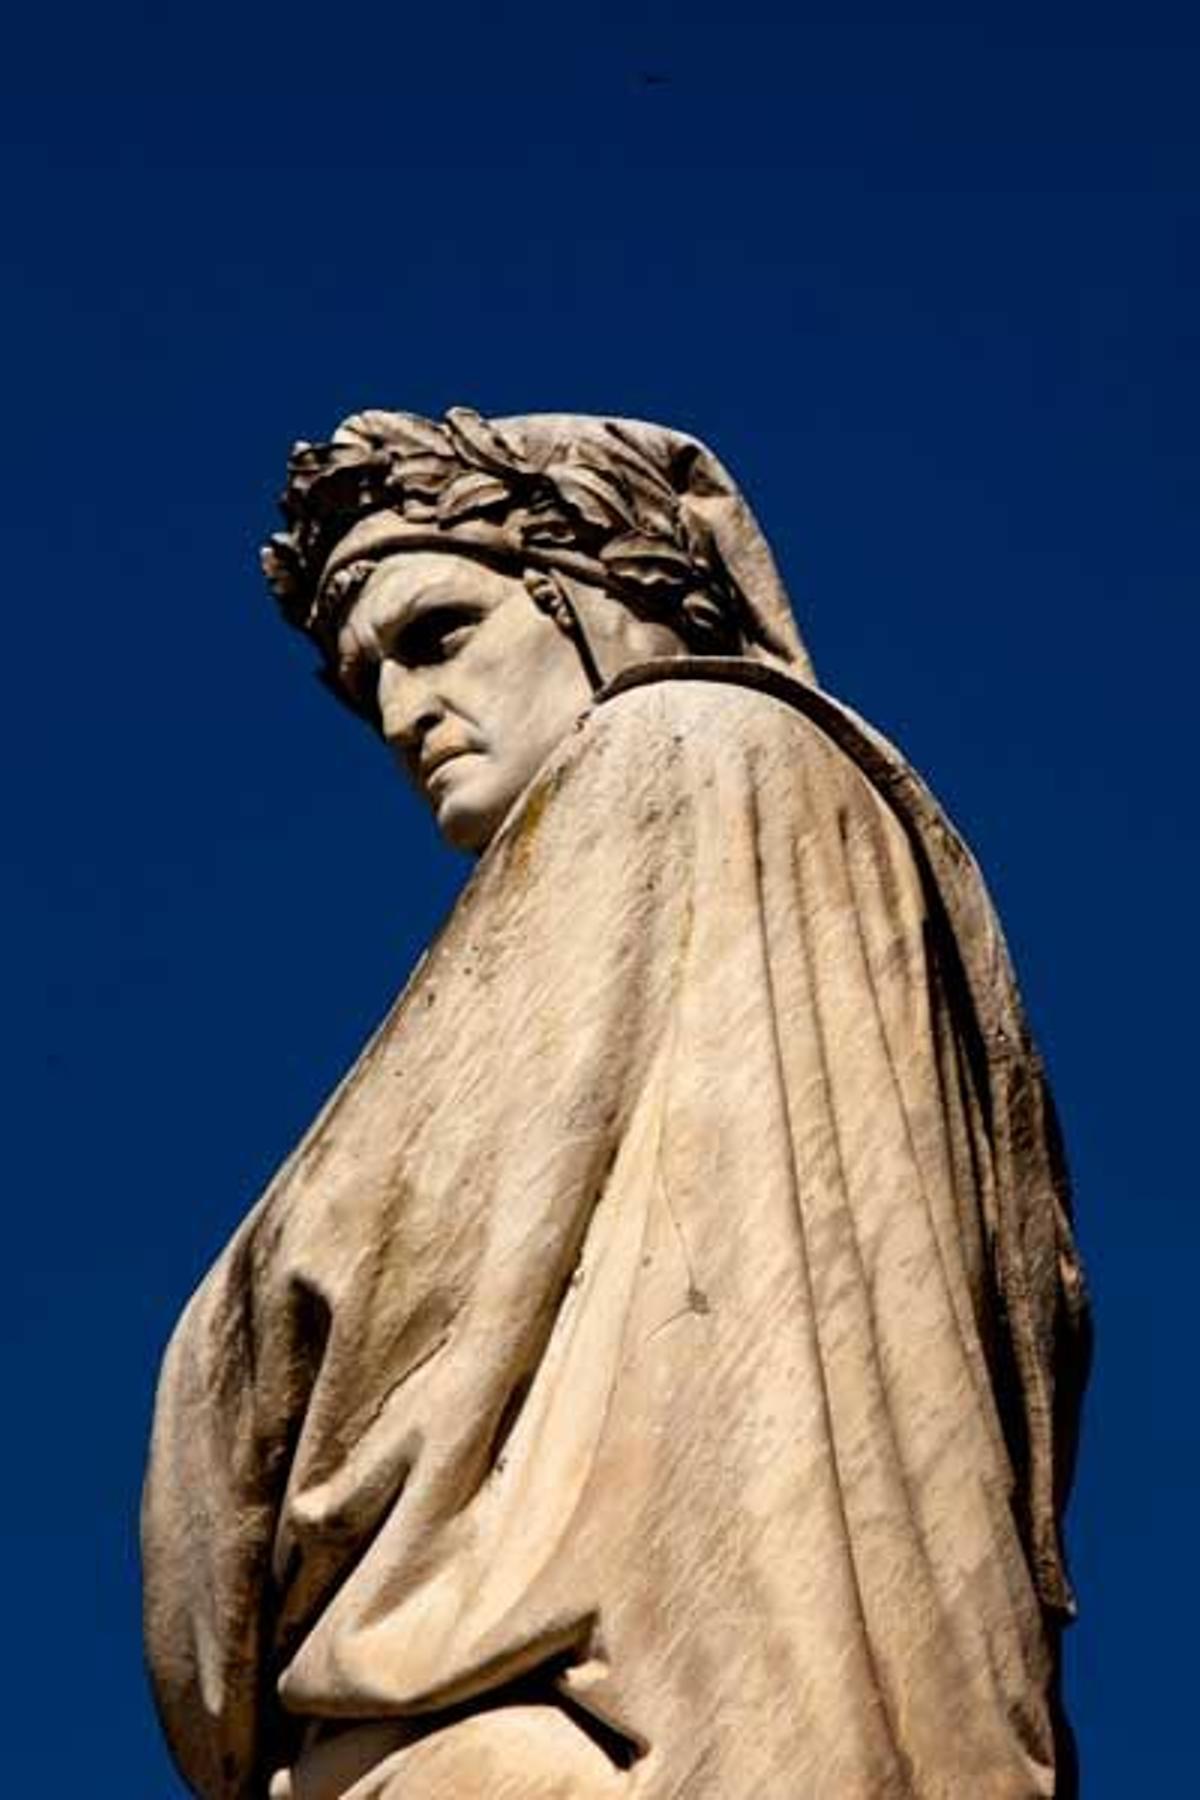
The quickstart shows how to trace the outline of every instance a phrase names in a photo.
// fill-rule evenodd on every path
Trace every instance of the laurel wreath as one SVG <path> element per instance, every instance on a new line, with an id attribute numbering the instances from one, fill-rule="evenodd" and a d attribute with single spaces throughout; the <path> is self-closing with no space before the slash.
<path id="1" fill-rule="evenodd" d="M 516 549 L 573 549 L 596 561 L 606 584 L 658 615 L 676 614 L 690 636 L 715 637 L 728 632 L 739 602 L 702 515 L 682 497 L 618 422 L 607 420 L 589 439 L 570 443 L 543 464 L 532 462 L 492 423 L 469 408 L 455 407 L 439 422 L 408 413 L 366 411 L 349 418 L 325 444 L 297 443 L 292 449 L 281 507 L 286 528 L 272 537 L 263 552 L 263 568 L 289 622 L 313 634 L 321 629 L 319 577 L 335 545 L 358 520 L 382 508 L 449 534 L 466 522 L 500 523 Z M 324 603 L 336 605 L 347 589 L 342 581 Z"/>

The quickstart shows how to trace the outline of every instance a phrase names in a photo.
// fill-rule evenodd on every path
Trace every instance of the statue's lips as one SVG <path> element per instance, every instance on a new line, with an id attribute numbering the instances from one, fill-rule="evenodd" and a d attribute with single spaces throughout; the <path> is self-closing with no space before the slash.
<path id="1" fill-rule="evenodd" d="M 471 746 L 456 745 L 443 748 L 423 755 L 419 767 L 419 778 L 422 785 L 427 786 L 435 774 L 451 762 L 476 753 Z"/>

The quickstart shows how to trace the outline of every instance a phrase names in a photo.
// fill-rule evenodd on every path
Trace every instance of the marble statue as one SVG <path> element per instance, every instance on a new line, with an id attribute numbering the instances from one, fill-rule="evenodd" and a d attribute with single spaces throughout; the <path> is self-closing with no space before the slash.
<path id="1" fill-rule="evenodd" d="M 285 616 L 314 640 L 328 682 L 388 743 L 450 841 L 479 858 L 460 901 L 392 1012 L 198 1289 L 173 1336 L 161 1376 L 143 1518 L 148 1653 L 160 1714 L 184 1781 L 205 1800 L 1019 1800 L 1071 1787 L 1057 1692 L 1059 1635 L 1073 1605 L 1059 1538 L 1086 1360 L 1087 1316 L 1053 1114 L 993 910 L 971 855 L 901 754 L 815 682 L 766 542 L 731 477 L 696 439 L 644 423 L 561 415 L 488 420 L 459 408 L 439 420 L 367 411 L 291 455 L 282 530 L 264 556 Z"/>

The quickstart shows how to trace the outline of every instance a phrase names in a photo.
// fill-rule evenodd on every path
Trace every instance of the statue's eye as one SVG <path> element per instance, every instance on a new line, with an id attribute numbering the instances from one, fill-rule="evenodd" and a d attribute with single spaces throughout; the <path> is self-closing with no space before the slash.
<path id="1" fill-rule="evenodd" d="M 402 633 L 400 648 L 401 659 L 410 666 L 422 666 L 445 661 L 464 645 L 478 622 L 479 614 L 475 609 L 465 606 L 447 606 L 432 609 L 420 615 Z"/>

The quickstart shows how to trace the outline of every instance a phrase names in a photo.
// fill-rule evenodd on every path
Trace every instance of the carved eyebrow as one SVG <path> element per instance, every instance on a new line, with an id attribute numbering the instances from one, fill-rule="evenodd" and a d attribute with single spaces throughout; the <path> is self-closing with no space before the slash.
<path id="1" fill-rule="evenodd" d="M 486 598 L 464 591 L 464 586 L 435 581 L 407 596 L 393 610 L 385 607 L 382 618 L 370 620 L 371 634 L 383 644 L 392 644 L 414 624 L 429 616 L 445 611 L 470 613 L 474 617 L 483 617 L 491 608 Z"/>
<path id="2" fill-rule="evenodd" d="M 456 612 L 469 611 L 479 617 L 489 609 L 485 603 L 461 593 L 433 588 L 417 592 L 397 615 L 394 624 L 389 624 L 388 630 L 402 630 L 412 621 L 443 610 Z"/>
<path id="3" fill-rule="evenodd" d="M 352 692 L 361 693 L 380 663 L 397 653 L 416 662 L 423 660 L 436 645 L 438 638 L 452 630 L 477 625 L 490 609 L 475 599 L 453 599 L 444 593 L 428 592 L 414 596 L 393 618 L 371 626 L 369 635 L 352 630 L 339 647 L 338 680 Z"/>

